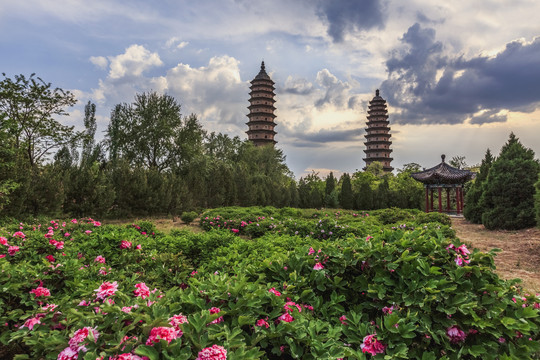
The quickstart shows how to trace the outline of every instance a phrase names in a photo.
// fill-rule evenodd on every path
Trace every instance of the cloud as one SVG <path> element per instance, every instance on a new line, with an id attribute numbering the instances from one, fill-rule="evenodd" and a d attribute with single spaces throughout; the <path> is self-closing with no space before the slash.
<path id="1" fill-rule="evenodd" d="M 397 111 L 392 117 L 397 123 L 410 123 L 457 124 L 469 120 L 474 124 L 506 121 L 507 111 L 531 112 L 540 106 L 540 83 L 536 79 L 540 79 L 540 38 L 535 38 L 530 44 L 521 40 L 508 43 L 505 49 L 493 56 L 484 56 L 480 55 L 466 58 L 462 55 L 448 55 L 441 42 L 437 41 L 435 30 L 431 28 L 423 28 L 417 23 L 408 29 L 401 39 L 401 46 L 393 50 L 390 57 L 386 62 L 388 77 L 381 86 L 382 94 Z"/>
<path id="2" fill-rule="evenodd" d="M 150 69 L 151 67 L 163 65 L 163 63 L 157 53 L 152 53 L 143 46 L 141 45 L 132 45 L 127 48 L 124 54 L 109 57 L 110 67 L 109 77 L 112 79 L 118 79 L 126 77 L 136 77 L 141 75 L 144 71 Z"/>
<path id="3" fill-rule="evenodd" d="M 166 48 L 171 48 L 173 47 L 177 49 L 181 49 L 189 45 L 189 42 L 185 41 L 181 41 L 181 39 L 177 37 L 173 37 L 168 40 L 167 41 L 165 45 Z"/>
<path id="4" fill-rule="evenodd" d="M 292 76 L 288 76 L 285 82 L 284 87 L 279 89 L 282 94 L 308 95 L 314 92 L 314 87 L 312 83 L 307 80 L 303 78 L 293 78 Z"/>
<path id="5" fill-rule="evenodd" d="M 328 22 L 328 35 L 330 35 L 334 42 L 343 42 L 347 33 L 364 30 L 369 30 L 375 28 L 382 28 L 384 25 L 384 20 L 382 2 L 378 0 L 335 0 L 329 1 L 321 0 L 318 4 L 318 15 Z"/>
<path id="6" fill-rule="evenodd" d="M 358 104 L 358 102 L 355 95 L 351 95 L 351 86 L 348 82 L 344 82 L 340 80 L 327 69 L 323 69 L 317 73 L 316 80 L 319 85 L 324 91 L 324 95 L 315 102 L 315 106 L 319 108 L 329 104 L 337 108 L 347 109 Z"/>
<path id="7" fill-rule="evenodd" d="M 102 69 L 106 69 L 108 65 L 108 61 L 105 57 L 101 56 L 91 56 L 89 60 L 90 60 L 90 62 Z"/>

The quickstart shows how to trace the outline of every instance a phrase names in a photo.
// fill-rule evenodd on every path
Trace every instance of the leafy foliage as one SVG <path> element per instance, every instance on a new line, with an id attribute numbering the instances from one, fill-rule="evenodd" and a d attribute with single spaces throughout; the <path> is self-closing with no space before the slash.
<path id="1" fill-rule="evenodd" d="M 485 187 L 480 202 L 483 209 L 482 222 L 487 229 L 518 229 L 535 226 L 536 222 L 534 211 L 534 196 L 535 190 L 534 185 L 538 179 L 540 167 L 538 161 L 534 159 L 534 151 L 526 149 L 512 133 L 509 138 L 508 142 L 504 145 L 498 158 L 493 162 L 486 180 Z"/>
<path id="2" fill-rule="evenodd" d="M 493 254 L 469 251 L 439 223 L 415 223 L 382 225 L 377 216 L 347 212 L 328 213 L 290 209 L 285 211 L 270 208 L 227 208 L 212 210 L 236 218 L 237 214 L 253 220 L 263 214 L 280 217 L 278 228 L 310 226 L 324 224 L 349 224 L 349 230 L 336 237 L 328 238 L 269 231 L 257 239 L 242 238 L 225 225 L 197 235 L 186 231 L 175 231 L 168 235 L 155 232 L 152 223 L 139 223 L 123 227 L 102 225 L 91 218 L 62 222 L 57 220 L 40 224 L 10 223 L 0 231 L 9 246 L 19 246 L 19 250 L 0 258 L 1 271 L 0 323 L 0 354 L 4 357 L 17 355 L 21 358 L 57 358 L 59 353 L 77 344 L 85 346 L 77 349 L 80 359 L 112 359 L 121 354 L 136 354 L 153 359 L 194 359 L 202 349 L 217 345 L 227 351 L 227 359 L 310 359 L 333 358 L 366 359 L 370 336 L 375 333 L 379 351 L 372 358 L 415 359 L 527 359 L 538 349 L 540 299 L 523 291 L 512 282 L 502 281 L 494 272 Z M 152 341 L 156 328 L 170 328 L 171 338 Z M 85 329 L 93 329 L 91 336 L 78 338 L 74 335 Z M 417 220 L 417 211 L 410 211 L 409 219 Z M 2 255 L 9 248 L 0 244 Z"/>

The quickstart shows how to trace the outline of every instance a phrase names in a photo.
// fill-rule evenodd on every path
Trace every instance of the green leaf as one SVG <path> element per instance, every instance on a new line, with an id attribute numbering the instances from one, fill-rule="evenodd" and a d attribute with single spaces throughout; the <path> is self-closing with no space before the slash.
<path id="1" fill-rule="evenodd" d="M 151 360 L 158 360 L 159 358 L 159 354 L 155 349 L 154 347 L 145 345 L 139 345 L 135 351 L 135 354 L 139 355 L 146 356 Z"/>

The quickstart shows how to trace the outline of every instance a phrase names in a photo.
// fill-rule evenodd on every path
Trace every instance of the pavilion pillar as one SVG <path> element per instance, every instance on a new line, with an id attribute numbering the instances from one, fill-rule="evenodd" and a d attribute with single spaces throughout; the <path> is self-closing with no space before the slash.
<path id="1" fill-rule="evenodd" d="M 438 190 L 438 212 L 441 213 L 442 213 L 442 189 L 439 185 Z"/>
<path id="2" fill-rule="evenodd" d="M 450 188 L 446 188 L 446 190 L 447 200 L 446 198 L 447 209 L 446 209 L 448 213 L 449 213 L 451 209 L 450 198 Z"/>
<path id="3" fill-rule="evenodd" d="M 461 212 L 463 212 L 464 208 L 464 202 L 463 187 L 461 187 L 460 190 L 460 198 Z"/>
<path id="4" fill-rule="evenodd" d="M 427 185 L 425 188 L 425 212 L 428 213 L 429 213 L 429 188 Z"/>
<path id="5" fill-rule="evenodd" d="M 456 187 L 456 211 L 459 216 L 461 208 L 460 193 L 460 188 L 458 187 Z"/>
<path id="6" fill-rule="evenodd" d="M 431 206 L 430 207 L 430 211 L 433 211 L 434 209 L 434 191 L 432 187 L 431 189 L 431 197 L 430 202 Z"/>

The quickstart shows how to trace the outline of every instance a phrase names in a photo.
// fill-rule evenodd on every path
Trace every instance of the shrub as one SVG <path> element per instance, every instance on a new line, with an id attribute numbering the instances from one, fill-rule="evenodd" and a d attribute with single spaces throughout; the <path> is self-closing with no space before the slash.
<path id="1" fill-rule="evenodd" d="M 198 215 L 196 212 L 192 211 L 188 212 L 183 212 L 181 216 L 181 219 L 184 223 L 189 224 L 195 220 L 198 216 Z"/>

